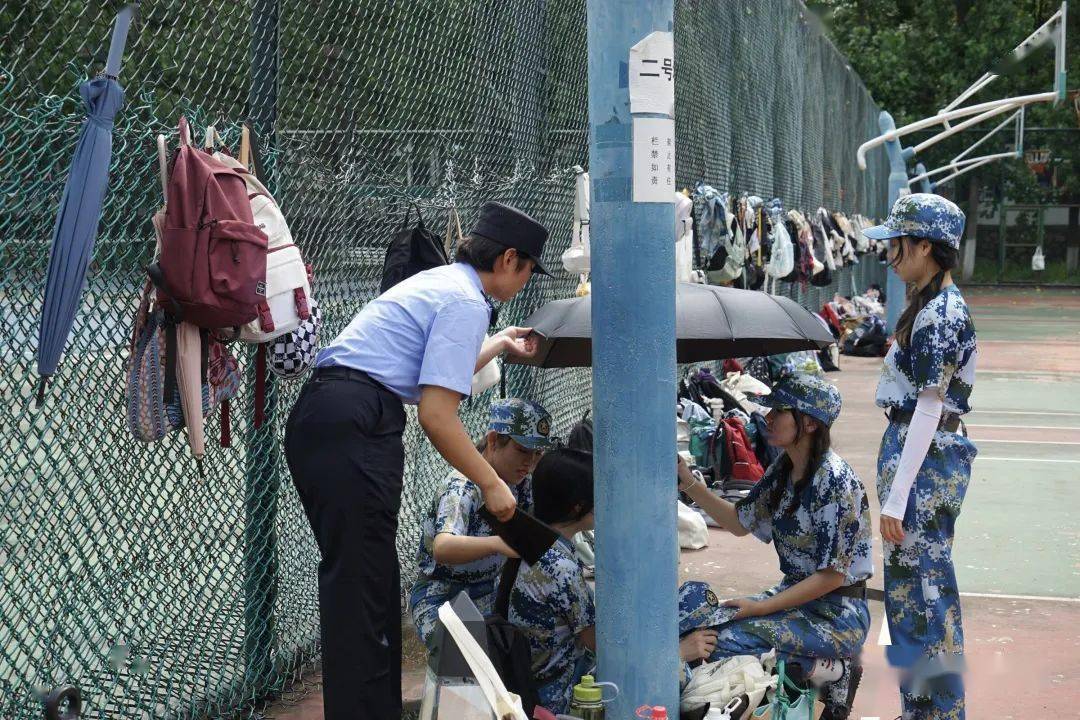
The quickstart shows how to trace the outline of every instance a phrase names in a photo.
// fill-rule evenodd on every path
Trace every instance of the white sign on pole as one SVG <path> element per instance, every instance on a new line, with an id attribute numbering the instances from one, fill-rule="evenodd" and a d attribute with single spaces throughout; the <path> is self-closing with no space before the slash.
<path id="1" fill-rule="evenodd" d="M 674 52 L 673 33 L 657 31 L 651 33 L 631 48 L 629 58 L 629 89 L 631 114 L 646 113 L 661 114 L 672 118 L 674 114 Z"/>
<path id="2" fill-rule="evenodd" d="M 673 203 L 675 191 L 675 129 L 674 120 L 669 118 L 652 118 L 634 117 L 633 122 L 633 173 L 632 198 L 633 202 L 654 202 Z"/>

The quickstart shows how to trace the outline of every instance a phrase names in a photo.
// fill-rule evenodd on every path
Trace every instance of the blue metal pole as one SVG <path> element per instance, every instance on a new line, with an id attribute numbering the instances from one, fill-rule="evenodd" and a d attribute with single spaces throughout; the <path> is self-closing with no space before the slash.
<path id="1" fill-rule="evenodd" d="M 671 717 L 678 715 L 677 556 L 675 445 L 676 364 L 675 360 L 674 211 L 670 202 L 632 202 L 632 128 L 628 84 L 630 48 L 653 31 L 673 31 L 673 0 L 588 0 L 588 54 L 591 203 L 593 368 L 595 438 L 597 571 L 596 581 L 598 660 L 600 677 L 617 684 L 621 691 L 607 715 L 614 718 L 633 718 L 635 708 L 645 704 L 666 706 Z"/>
<path id="2" fill-rule="evenodd" d="M 928 178 L 922 178 L 918 183 L 918 191 L 922 193 L 932 193 L 933 191 L 930 179 Z M 916 176 L 924 174 L 926 171 L 925 167 L 921 162 L 915 165 L 915 174 Z"/>
<path id="3" fill-rule="evenodd" d="M 899 197 L 908 193 L 908 178 L 904 153 L 898 140 L 888 140 L 884 145 L 890 165 L 889 183 L 889 209 Z M 891 333 L 895 327 L 906 301 L 906 286 L 890 267 L 887 272 L 886 292 L 887 296 L 886 311 L 886 330 Z M 879 127 L 882 133 L 893 132 L 896 128 L 892 115 L 885 111 L 881 111 L 879 118 Z"/>

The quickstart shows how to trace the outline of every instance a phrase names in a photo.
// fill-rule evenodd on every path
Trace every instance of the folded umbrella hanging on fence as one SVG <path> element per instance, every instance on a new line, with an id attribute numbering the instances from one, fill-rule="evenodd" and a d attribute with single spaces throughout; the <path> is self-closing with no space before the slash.
<path id="1" fill-rule="evenodd" d="M 821 350 L 836 341 L 814 315 L 790 299 L 757 291 L 691 283 L 676 283 L 676 358 L 679 363 L 700 362 L 727 358 L 774 354 L 799 350 Z M 535 329 L 542 337 L 537 354 L 531 359 L 508 357 L 506 362 L 551 368 L 591 366 L 591 296 L 549 302 L 531 314 L 521 325 Z"/>
<path id="2" fill-rule="evenodd" d="M 54 229 L 40 326 L 37 363 L 40 380 L 36 405 L 42 404 L 48 378 L 54 374 L 67 341 L 80 302 L 104 204 L 112 152 L 112 128 L 114 119 L 124 102 L 124 90 L 116 81 L 129 27 L 138 4 L 123 6 L 117 16 L 104 75 L 83 83 L 79 91 L 86 105 L 87 115 L 75 151 Z"/>

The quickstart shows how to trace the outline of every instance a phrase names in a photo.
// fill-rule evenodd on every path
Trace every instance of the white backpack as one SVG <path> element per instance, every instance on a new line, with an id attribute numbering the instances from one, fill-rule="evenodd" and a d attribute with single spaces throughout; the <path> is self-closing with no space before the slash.
<path id="1" fill-rule="evenodd" d="M 239 160 L 224 152 L 215 152 L 214 157 L 227 166 L 243 170 L 255 224 L 268 236 L 265 300 L 259 305 L 259 317 L 241 327 L 240 340 L 254 344 L 264 343 L 296 330 L 311 316 L 312 297 L 308 269 L 298 248 L 295 244 L 285 218 L 273 197 L 253 172 L 248 171 L 248 158 L 251 146 L 248 126 L 244 124 Z M 206 146 L 211 149 L 217 134 L 212 126 L 207 128 Z"/>

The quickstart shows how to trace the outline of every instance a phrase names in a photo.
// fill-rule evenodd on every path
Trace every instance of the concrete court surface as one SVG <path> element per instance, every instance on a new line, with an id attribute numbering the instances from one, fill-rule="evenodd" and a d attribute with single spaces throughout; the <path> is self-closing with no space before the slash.
<path id="1" fill-rule="evenodd" d="M 965 292 L 973 311 L 980 345 L 978 376 L 968 428 L 980 451 L 958 525 L 954 551 L 962 599 L 968 665 L 968 719 L 977 720 L 1080 718 L 1080 530 L 1073 513 L 1080 508 L 1080 308 L 1080 291 L 1011 291 L 975 289 Z M 829 376 L 843 392 L 844 408 L 833 434 L 834 446 L 855 468 L 869 490 L 875 533 L 877 571 L 870 585 L 881 588 L 881 559 L 875 479 L 876 453 L 886 421 L 872 400 L 881 360 L 842 357 L 842 371 Z M 758 592 L 780 579 L 773 549 L 749 537 L 737 538 L 711 528 L 708 548 L 681 553 L 681 579 L 707 579 L 722 598 Z M 851 718 L 891 720 L 901 712 L 896 686 L 879 641 L 884 606 L 871 602 L 873 625 L 863 654 L 866 671 Z M 314 673 L 265 713 L 276 720 L 321 720 L 318 674 Z"/>

